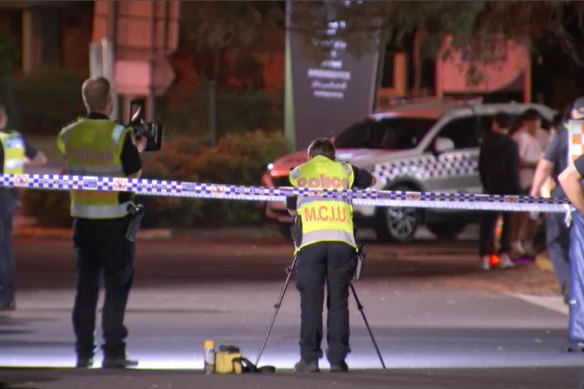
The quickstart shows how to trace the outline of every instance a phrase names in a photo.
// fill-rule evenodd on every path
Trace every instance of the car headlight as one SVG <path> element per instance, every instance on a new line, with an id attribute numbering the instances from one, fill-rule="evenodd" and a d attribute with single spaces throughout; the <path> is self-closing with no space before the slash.
<path id="1" fill-rule="evenodd" d="M 274 165 L 273 163 L 269 163 L 266 168 L 267 168 L 268 171 L 271 171 L 273 169 Z"/>

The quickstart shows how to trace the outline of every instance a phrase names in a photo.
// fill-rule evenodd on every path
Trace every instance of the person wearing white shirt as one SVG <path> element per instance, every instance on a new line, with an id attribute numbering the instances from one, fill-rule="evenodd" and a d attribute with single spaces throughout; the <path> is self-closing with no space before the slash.
<path id="1" fill-rule="evenodd" d="M 519 176 L 521 191 L 521 195 L 529 195 L 537 164 L 542 156 L 550 138 L 549 133 L 541 128 L 541 117 L 537 110 L 530 108 L 523 115 L 523 126 L 511 138 L 517 143 L 519 152 Z M 516 213 L 514 215 L 514 221 L 512 224 L 512 247 L 517 254 L 522 255 L 533 255 L 532 241 L 536 226 L 536 221 L 529 218 L 527 213 Z"/>

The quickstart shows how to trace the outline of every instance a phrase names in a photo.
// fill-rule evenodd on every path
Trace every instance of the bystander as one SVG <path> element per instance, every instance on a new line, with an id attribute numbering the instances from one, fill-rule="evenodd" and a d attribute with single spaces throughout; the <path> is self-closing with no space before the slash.
<path id="1" fill-rule="evenodd" d="M 485 192 L 489 194 L 504 195 L 511 195 L 519 193 L 518 166 L 518 151 L 517 146 L 508 135 L 511 124 L 511 118 L 509 114 L 501 112 L 496 115 L 491 124 L 491 130 L 487 135 L 481 145 L 479 157 L 479 166 L 480 178 Z M 481 214 L 480 225 L 480 268 L 488 271 L 491 267 L 491 256 L 498 251 L 499 257 L 499 266 L 502 268 L 515 266 L 509 256 L 509 248 L 511 215 L 507 212 L 486 211 Z M 502 216 L 503 224 L 500 242 L 498 250 L 494 247 L 494 235 L 495 225 L 499 216 Z"/>

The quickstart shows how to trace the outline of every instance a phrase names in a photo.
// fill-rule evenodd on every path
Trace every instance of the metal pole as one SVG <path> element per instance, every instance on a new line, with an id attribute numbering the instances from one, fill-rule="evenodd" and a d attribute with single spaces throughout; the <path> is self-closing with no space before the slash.
<path id="1" fill-rule="evenodd" d="M 273 326 L 280 307 L 282 302 L 290 280 L 293 271 L 297 260 L 295 255 L 292 264 L 286 268 L 287 277 L 281 291 L 277 301 L 274 306 L 275 310 L 273 314 L 269 325 L 256 359 L 255 366 L 258 366 L 260 359 L 265 347 Z"/>
<path id="2" fill-rule="evenodd" d="M 292 63 L 291 45 L 292 45 L 291 17 L 292 12 L 291 5 L 292 7 L 291 0 L 286 0 L 285 5 L 285 71 L 284 116 L 284 133 L 286 138 L 295 150 L 296 146 L 295 124 L 294 107 L 294 103 L 293 99 L 294 95 L 293 88 Z"/>
<path id="3" fill-rule="evenodd" d="M 387 369 L 383 359 L 376 341 L 373 334 L 366 317 L 364 313 L 363 308 L 364 308 L 357 296 L 355 289 L 352 283 L 349 283 L 350 287 L 358 307 L 359 312 L 360 311 L 372 341 L 375 349 L 377 353 L 383 368 L 383 369 Z"/>
<path id="4" fill-rule="evenodd" d="M 150 43 L 149 48 L 149 84 L 147 100 L 146 113 L 146 120 L 149 122 L 154 122 L 154 117 L 155 104 L 154 95 L 155 91 L 154 90 L 154 67 L 155 63 L 154 59 L 155 47 L 155 13 L 156 9 L 155 7 L 157 2 L 153 1 L 150 4 L 150 28 L 149 39 Z"/>
<path id="5" fill-rule="evenodd" d="M 116 30 L 117 8 L 117 2 L 113 1 L 110 4 L 108 36 L 108 41 L 105 45 L 102 41 L 102 60 L 107 63 L 102 64 L 102 69 L 107 69 L 107 74 L 103 74 L 110 81 L 112 88 L 111 95 L 112 93 L 112 109 L 111 118 L 115 120 L 121 120 L 119 99 L 115 89 L 114 76 L 114 70 L 116 50 L 116 36 L 117 28 Z"/>

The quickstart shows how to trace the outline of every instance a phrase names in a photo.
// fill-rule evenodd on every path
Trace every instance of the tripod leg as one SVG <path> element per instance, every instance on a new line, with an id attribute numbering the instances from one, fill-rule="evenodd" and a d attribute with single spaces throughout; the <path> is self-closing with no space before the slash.
<path id="1" fill-rule="evenodd" d="M 259 365 L 259 361 L 266 345 L 277 315 L 282 302 L 290 280 L 293 271 L 296 263 L 296 255 L 291 265 L 286 268 L 287 276 L 284 284 L 281 290 L 277 301 L 274 305 L 275 310 L 273 314 L 269 325 L 258 354 L 255 364 L 257 366 Z"/>
<path id="2" fill-rule="evenodd" d="M 362 316 L 372 341 L 375 349 L 378 355 L 380 361 L 383 367 L 383 369 L 387 369 L 383 359 L 378 346 L 371 329 L 363 310 L 363 306 L 360 301 L 357 295 L 354 287 L 352 283 L 349 283 L 350 287 L 356 302 L 359 310 Z"/>

